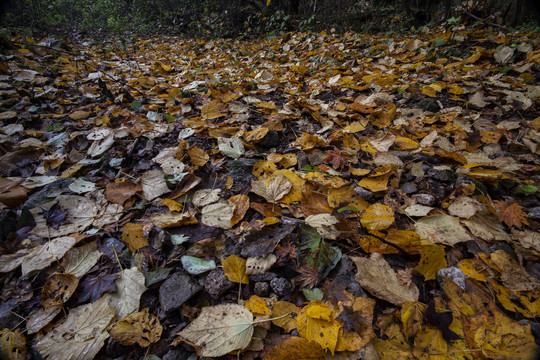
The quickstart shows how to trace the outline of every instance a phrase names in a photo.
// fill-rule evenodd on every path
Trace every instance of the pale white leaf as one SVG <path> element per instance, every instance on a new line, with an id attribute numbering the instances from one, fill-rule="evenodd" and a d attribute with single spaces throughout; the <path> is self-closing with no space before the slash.
<path id="1" fill-rule="evenodd" d="M 108 294 L 109 304 L 113 309 L 114 307 L 118 319 L 122 319 L 134 312 L 139 310 L 140 298 L 143 292 L 146 291 L 145 282 L 145 277 L 136 266 L 132 268 L 124 270 L 120 273 L 120 277 L 115 282 L 117 288 L 117 292 L 113 294 Z"/>
<path id="2" fill-rule="evenodd" d="M 226 229 L 231 228 L 231 219 L 233 215 L 232 208 L 225 202 L 221 202 L 217 203 L 208 205 L 201 210 L 202 218 L 201 216 L 201 221 L 204 225 Z"/>
<path id="3" fill-rule="evenodd" d="M 79 278 L 86 274 L 98 261 L 102 254 L 97 248 L 97 242 L 95 241 L 85 245 L 69 250 L 65 255 L 62 262 L 62 267 L 65 273 L 71 274 Z"/>
<path id="4" fill-rule="evenodd" d="M 68 317 L 62 322 L 51 329 L 45 336 L 41 336 L 36 339 L 35 347 L 45 359 L 58 360 L 93 360 L 109 336 L 106 330 L 114 317 L 114 310 L 108 305 L 106 297 L 102 297 L 94 303 L 83 305 L 73 309 L 69 313 Z"/>
<path id="5" fill-rule="evenodd" d="M 222 189 L 203 189 L 195 192 L 192 199 L 193 204 L 197 207 L 202 207 L 218 202 L 220 199 L 219 195 Z"/>
<path id="6" fill-rule="evenodd" d="M 165 180 L 163 171 L 157 169 L 146 171 L 141 177 L 141 182 L 143 190 L 143 196 L 145 200 L 150 201 L 166 193 L 171 192 L 168 188 Z"/>
<path id="7" fill-rule="evenodd" d="M 21 265 L 23 277 L 35 270 L 41 270 L 49 266 L 52 262 L 59 261 L 70 248 L 76 243 L 76 239 L 72 237 L 67 236 L 56 238 L 32 249 L 30 253 L 25 257 Z"/>
<path id="8" fill-rule="evenodd" d="M 236 304 L 223 304 L 210 307 L 203 307 L 201 313 L 197 319 L 196 319 L 183 330 L 177 334 L 180 339 L 194 346 L 199 356 L 210 357 L 217 357 L 225 355 L 235 350 L 240 350 L 246 348 L 249 344 L 252 338 L 254 329 L 253 324 L 253 314 L 244 306 Z"/>
<path id="9" fill-rule="evenodd" d="M 419 220 L 415 224 L 415 231 L 423 238 L 435 244 L 455 245 L 456 243 L 469 241 L 473 239 L 460 224 L 459 219 L 458 218 L 443 214 L 425 217 Z"/>
<path id="10" fill-rule="evenodd" d="M 220 151 L 225 155 L 232 158 L 238 158 L 244 154 L 245 150 L 242 142 L 240 138 L 236 137 L 229 138 L 218 138 L 218 146 Z"/>

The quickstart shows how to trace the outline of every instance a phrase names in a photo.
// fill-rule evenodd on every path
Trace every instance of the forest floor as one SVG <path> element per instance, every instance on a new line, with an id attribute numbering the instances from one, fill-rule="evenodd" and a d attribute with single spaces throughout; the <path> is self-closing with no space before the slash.
<path id="1" fill-rule="evenodd" d="M 197 356 L 250 359 L 530 359 L 538 349 L 540 306 L 540 160 L 540 34 L 455 26 L 452 30 L 432 29 L 420 34 L 384 36 L 320 33 L 289 33 L 277 38 L 248 41 L 161 38 L 105 41 L 13 38 L 0 57 L 0 355 L 8 359 L 193 359 Z"/>

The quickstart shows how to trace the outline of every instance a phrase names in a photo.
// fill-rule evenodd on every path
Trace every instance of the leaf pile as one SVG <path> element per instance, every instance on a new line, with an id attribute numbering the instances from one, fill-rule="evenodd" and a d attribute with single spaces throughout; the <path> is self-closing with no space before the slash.
<path id="1" fill-rule="evenodd" d="M 222 356 L 239 352 L 247 359 L 322 358 L 326 357 L 398 359 L 402 358 L 525 359 L 538 350 L 536 345 L 540 300 L 538 272 L 540 202 L 538 197 L 540 138 L 539 34 L 457 27 L 451 31 L 440 28 L 409 36 L 368 36 L 357 34 L 289 33 L 280 38 L 253 41 L 158 38 L 123 42 L 83 39 L 55 48 L 30 38 L 13 38 L 14 48 L 0 58 L 0 222 L 0 329 L 0 354 L 10 359 L 25 359 L 31 346 L 46 359 L 93 359 L 101 350 L 106 358 L 128 357 L 142 358 L 147 351 L 159 357 Z M 25 332 L 16 329 L 23 317 Z"/>

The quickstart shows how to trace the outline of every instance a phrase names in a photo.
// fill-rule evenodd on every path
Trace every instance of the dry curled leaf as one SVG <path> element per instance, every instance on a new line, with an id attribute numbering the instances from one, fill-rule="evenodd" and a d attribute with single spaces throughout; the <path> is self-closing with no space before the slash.
<path id="1" fill-rule="evenodd" d="M 142 347 L 147 347 L 151 344 L 159 341 L 162 331 L 162 327 L 157 317 L 148 313 L 148 309 L 143 310 L 125 318 L 117 323 L 111 328 L 110 333 L 114 340 L 125 345 L 130 346 L 137 343 Z"/>

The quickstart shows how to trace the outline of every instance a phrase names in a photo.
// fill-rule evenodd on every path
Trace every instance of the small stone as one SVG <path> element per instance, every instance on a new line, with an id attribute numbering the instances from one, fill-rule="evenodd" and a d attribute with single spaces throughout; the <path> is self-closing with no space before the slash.
<path id="1" fill-rule="evenodd" d="M 271 281 L 270 282 L 270 286 L 275 293 L 280 297 L 283 297 L 289 295 L 292 289 L 292 286 L 290 282 L 284 278 L 276 278 Z"/>
<path id="2" fill-rule="evenodd" d="M 437 181 L 446 182 L 450 182 L 454 181 L 456 177 L 454 173 L 450 170 L 434 169 L 433 168 L 428 171 L 427 176 L 432 179 Z"/>
<path id="3" fill-rule="evenodd" d="M 528 218 L 536 220 L 540 220 L 540 207 L 533 207 L 535 208 L 531 208 L 527 211 L 529 212 L 528 217 Z"/>
<path id="4" fill-rule="evenodd" d="M 191 280 L 190 276 L 179 273 L 175 273 L 162 284 L 159 290 L 159 295 L 160 303 L 164 311 L 168 312 L 176 310 L 180 308 L 184 302 L 188 300 L 199 291 L 201 290 L 201 286 L 198 285 Z"/>
<path id="5" fill-rule="evenodd" d="M 367 201 L 373 198 L 373 192 L 370 191 L 362 187 L 358 186 L 354 188 L 355 193 L 361 198 Z"/>
<path id="6" fill-rule="evenodd" d="M 307 165 L 309 165 L 309 162 L 307 157 L 305 153 L 302 151 L 303 152 L 299 152 L 296 154 L 297 160 L 297 169 L 300 170 L 306 166 Z"/>
<path id="7" fill-rule="evenodd" d="M 267 273 L 259 274 L 253 274 L 249 276 L 250 280 L 256 282 L 268 282 L 278 277 L 277 274 L 276 274 L 272 272 L 265 272 Z"/>
<path id="8" fill-rule="evenodd" d="M 266 297 L 269 295 L 270 291 L 270 287 L 268 283 L 269 282 L 256 282 L 254 288 L 254 293 L 258 296 L 262 297 Z"/>
<path id="9" fill-rule="evenodd" d="M 444 283 L 446 276 L 461 288 L 465 290 L 466 275 L 462 270 L 456 267 L 449 267 L 441 269 L 437 272 L 437 279 L 439 283 L 441 288 L 443 288 Z"/>
<path id="10" fill-rule="evenodd" d="M 216 299 L 226 293 L 234 284 L 229 280 L 221 269 L 212 270 L 207 276 L 205 283 L 205 289 L 210 295 L 212 297 Z"/>
<path id="11" fill-rule="evenodd" d="M 404 193 L 409 194 L 415 193 L 417 190 L 417 186 L 415 183 L 411 182 L 406 182 L 408 183 L 404 183 L 400 188 Z"/>
<path id="12" fill-rule="evenodd" d="M 411 197 L 416 200 L 419 204 L 427 206 L 432 206 L 436 204 L 436 198 L 434 195 L 428 194 L 416 194 Z"/>

